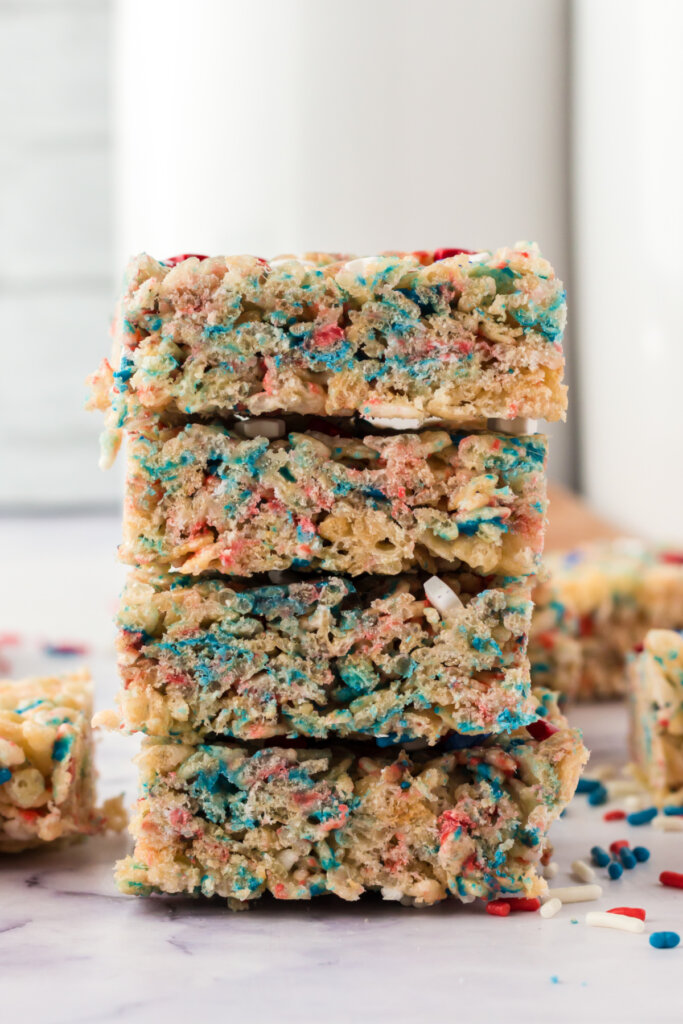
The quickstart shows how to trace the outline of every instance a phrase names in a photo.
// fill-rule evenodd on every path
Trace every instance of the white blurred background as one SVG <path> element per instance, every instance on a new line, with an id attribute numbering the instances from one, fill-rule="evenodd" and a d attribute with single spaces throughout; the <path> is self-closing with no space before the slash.
<path id="1" fill-rule="evenodd" d="M 113 510 L 118 500 L 121 473 L 96 470 L 99 416 L 83 412 L 84 379 L 108 350 L 108 320 L 122 267 L 130 254 L 144 249 L 160 257 L 183 251 L 275 253 L 310 248 L 371 250 L 438 246 L 489 247 L 536 239 L 568 285 L 571 317 L 567 345 L 572 392 L 569 422 L 552 428 L 551 476 L 585 493 L 597 511 L 624 528 L 664 541 L 683 541 L 680 401 L 683 353 L 678 305 L 680 272 L 683 70 L 677 48 L 683 32 L 683 2 L 664 0 L 325 0 L 0 0 L 0 302 L 3 329 L 0 386 L 0 509 L 16 513 Z"/>

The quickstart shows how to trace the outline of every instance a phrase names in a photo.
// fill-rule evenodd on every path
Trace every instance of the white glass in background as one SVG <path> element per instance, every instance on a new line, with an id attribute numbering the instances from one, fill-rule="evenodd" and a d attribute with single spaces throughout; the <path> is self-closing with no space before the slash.
<path id="1" fill-rule="evenodd" d="M 663 542 L 683 543 L 683 318 L 681 305 L 683 272 L 683 123 L 683 4 L 678 0 L 579 0 L 574 9 L 575 191 L 574 319 L 580 398 L 580 455 L 586 492 L 596 509 L 629 531 Z"/>
<path id="2" fill-rule="evenodd" d="M 565 0 L 524 0 L 477 3 L 467 0 L 212 0 L 117 0 L 116 113 L 118 213 L 117 261 L 121 265 L 130 254 L 144 249 L 160 257 L 182 252 L 251 252 L 265 255 L 310 249 L 348 250 L 368 254 L 381 249 L 456 246 L 474 249 L 536 239 L 566 280 L 568 269 L 566 210 L 566 79 L 567 5 Z M 571 426 L 561 424 L 553 433 L 551 466 L 554 477 L 572 480 Z"/>

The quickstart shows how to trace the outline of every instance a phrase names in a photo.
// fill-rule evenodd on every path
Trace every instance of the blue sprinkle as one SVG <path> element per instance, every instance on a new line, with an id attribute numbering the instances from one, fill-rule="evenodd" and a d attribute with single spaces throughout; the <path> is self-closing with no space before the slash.
<path id="1" fill-rule="evenodd" d="M 621 864 L 615 861 L 610 863 L 608 869 L 608 873 L 609 877 L 613 880 L 617 880 L 622 876 L 623 872 L 623 868 Z"/>
<path id="2" fill-rule="evenodd" d="M 457 750 L 469 748 L 469 747 L 482 744 L 491 735 L 484 733 L 465 735 L 455 732 L 447 736 L 443 743 L 444 750 Z"/>
<path id="3" fill-rule="evenodd" d="M 586 778 L 580 778 L 577 785 L 576 792 L 579 794 L 590 793 L 600 788 L 601 784 L 599 780 L 597 780 Z"/>
<path id="4" fill-rule="evenodd" d="M 609 853 L 599 846 L 594 846 L 591 850 L 591 859 L 594 864 L 599 867 L 605 867 L 610 864 L 611 859 Z"/>
<path id="5" fill-rule="evenodd" d="M 590 792 L 588 796 L 588 803 L 592 806 L 598 806 L 607 802 L 608 796 L 606 788 L 600 782 L 597 787 Z"/>
<path id="6" fill-rule="evenodd" d="M 623 867 L 629 870 L 633 869 L 636 865 L 637 861 L 633 853 L 630 849 L 624 847 L 619 850 L 619 857 Z"/>
<path id="7" fill-rule="evenodd" d="M 683 806 L 668 806 L 663 809 L 663 813 L 668 816 L 678 816 L 683 815 Z"/>
<path id="8" fill-rule="evenodd" d="M 61 762 L 66 758 L 73 745 L 74 739 L 74 735 L 67 735 L 58 738 L 54 741 L 52 751 L 52 759 Z"/>
<path id="9" fill-rule="evenodd" d="M 640 846 L 633 848 L 633 854 L 636 860 L 637 861 L 642 863 L 647 861 L 650 857 L 650 852 L 647 848 Z"/>
<path id="10" fill-rule="evenodd" d="M 649 939 L 650 945 L 657 949 L 675 948 L 680 943 L 680 937 L 677 933 L 668 931 L 653 932 Z"/>
<path id="11" fill-rule="evenodd" d="M 553 974 L 550 978 L 551 983 L 554 984 L 559 984 L 560 982 L 559 976 Z"/>
<path id="12" fill-rule="evenodd" d="M 634 826 L 638 826 L 650 823 L 657 815 L 657 808 L 652 807 L 640 811 L 628 814 L 626 819 L 629 824 Z"/>
<path id="13" fill-rule="evenodd" d="M 10 780 L 12 775 L 11 771 L 5 767 L 0 767 L 0 785 L 1 785 Z"/>

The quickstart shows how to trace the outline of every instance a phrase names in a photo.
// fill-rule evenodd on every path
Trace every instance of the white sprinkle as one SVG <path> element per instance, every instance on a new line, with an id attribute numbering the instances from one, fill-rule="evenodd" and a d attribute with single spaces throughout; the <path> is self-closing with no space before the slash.
<path id="1" fill-rule="evenodd" d="M 254 418 L 244 421 L 238 422 L 235 426 L 236 432 L 247 438 L 265 437 L 271 439 L 276 439 L 284 436 L 286 432 L 286 422 L 282 419 L 258 418 Z"/>
<path id="2" fill-rule="evenodd" d="M 642 786 L 633 780 L 627 779 L 617 779 L 612 781 L 607 781 L 605 784 L 610 798 L 618 798 L 630 795 L 643 794 L 644 791 Z"/>
<path id="3" fill-rule="evenodd" d="M 291 849 L 284 849 L 275 855 L 284 868 L 288 871 L 292 868 L 299 858 L 299 855 Z"/>
<path id="4" fill-rule="evenodd" d="M 469 254 L 468 259 L 468 263 L 480 263 L 488 261 L 491 255 L 491 253 L 484 251 L 477 253 Z"/>
<path id="5" fill-rule="evenodd" d="M 441 615 L 445 616 L 462 608 L 463 604 L 458 596 L 452 588 L 437 576 L 432 576 L 424 583 L 424 591 L 427 598 L 430 603 Z"/>
<path id="6" fill-rule="evenodd" d="M 414 430 L 420 427 L 423 422 L 417 418 L 386 418 L 382 417 L 374 418 L 366 417 L 367 422 L 374 426 L 382 428 L 397 430 Z"/>
<path id="7" fill-rule="evenodd" d="M 376 269 L 376 262 L 381 258 L 377 256 L 369 256 L 355 259 L 347 262 L 343 265 L 343 269 L 357 276 L 365 275 L 366 271 Z"/>
<path id="8" fill-rule="evenodd" d="M 548 890 L 547 897 L 550 899 L 555 897 L 561 900 L 562 904 L 590 901 L 596 900 L 602 896 L 602 889 L 600 885 L 594 884 L 563 887 Z"/>
<path id="9" fill-rule="evenodd" d="M 642 933 L 644 930 L 644 922 L 638 918 L 636 918 L 626 915 L 595 911 L 586 914 L 585 923 L 590 926 L 611 928 L 634 933 Z"/>
<path id="10" fill-rule="evenodd" d="M 544 877 L 549 880 L 555 877 L 558 873 L 559 869 L 559 865 L 555 862 L 550 861 L 545 867 L 543 871 Z"/>
<path id="11" fill-rule="evenodd" d="M 386 887 L 386 886 L 381 889 L 381 893 L 383 900 L 401 900 L 404 895 L 402 889 L 395 887 Z"/>
<path id="12" fill-rule="evenodd" d="M 547 919 L 553 917 L 558 913 L 562 906 L 561 900 L 556 897 L 554 897 L 543 904 L 540 909 L 540 916 Z"/>
<path id="13" fill-rule="evenodd" d="M 640 811 L 651 804 L 643 795 L 637 795 L 634 794 L 624 797 L 622 801 L 624 810 L 629 813 Z"/>
<path id="14" fill-rule="evenodd" d="M 317 266 L 314 262 L 299 256 L 291 256 L 287 257 L 281 257 L 274 259 L 268 261 L 271 268 L 277 268 L 294 262 L 304 267 L 309 268 Z"/>
<path id="15" fill-rule="evenodd" d="M 507 420 L 499 418 L 488 419 L 488 429 L 507 434 L 517 436 L 530 434 L 534 434 L 537 430 L 537 420 L 518 417 L 511 420 Z"/>
<path id="16" fill-rule="evenodd" d="M 683 817 L 663 815 L 659 815 L 650 823 L 657 829 L 664 832 L 678 832 L 683 831 Z"/>
<path id="17" fill-rule="evenodd" d="M 588 883 L 594 881 L 596 874 L 594 870 L 583 860 L 575 860 L 571 866 L 571 872 L 578 882 Z"/>

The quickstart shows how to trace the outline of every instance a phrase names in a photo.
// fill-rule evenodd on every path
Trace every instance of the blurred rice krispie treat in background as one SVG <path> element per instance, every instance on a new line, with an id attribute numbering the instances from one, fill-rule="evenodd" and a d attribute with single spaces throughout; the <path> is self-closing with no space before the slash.
<path id="1" fill-rule="evenodd" d="M 631 744 L 638 774 L 649 789 L 657 803 L 679 805 L 683 802 L 683 632 L 655 628 L 647 633 L 641 650 L 633 655 L 629 664 L 629 690 L 631 717 Z"/>
<path id="2" fill-rule="evenodd" d="M 643 642 L 648 629 L 683 629 L 683 553 L 658 550 L 630 538 L 600 543 L 589 544 L 565 553 L 547 553 L 544 560 L 547 577 L 537 589 L 529 649 L 534 681 L 539 685 L 549 685 L 569 695 L 584 699 L 623 696 L 626 692 L 626 655 Z"/>
<path id="3" fill-rule="evenodd" d="M 0 851 L 13 852 L 62 839 L 94 834 L 108 827 L 122 829 L 125 819 L 118 800 L 110 800 L 101 808 L 96 808 L 95 777 L 90 719 L 92 715 L 92 684 L 87 672 L 76 672 L 68 675 L 20 680 L 0 680 Z"/>

